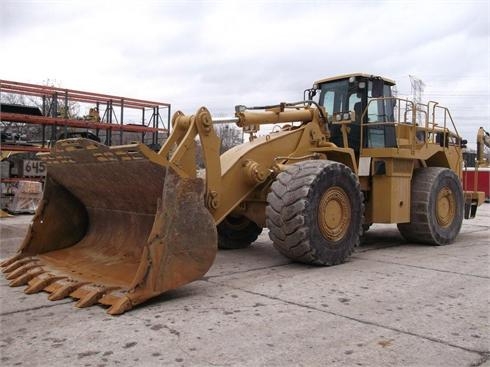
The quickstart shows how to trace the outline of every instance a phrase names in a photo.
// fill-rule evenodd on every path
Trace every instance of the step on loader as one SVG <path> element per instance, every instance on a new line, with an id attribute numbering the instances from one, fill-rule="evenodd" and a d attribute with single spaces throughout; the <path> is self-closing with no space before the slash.
<path id="1" fill-rule="evenodd" d="M 361 235 L 373 223 L 397 223 L 401 233 L 408 241 L 440 245 L 451 243 L 459 233 L 464 216 L 473 217 L 484 193 L 463 192 L 461 184 L 462 150 L 465 143 L 458 134 L 447 109 L 433 102 L 422 105 L 392 96 L 393 81 L 368 74 L 351 74 L 320 80 L 307 90 L 303 101 L 251 108 L 237 105 L 235 117 L 226 121 L 236 123 L 249 137 L 249 141 L 220 154 L 220 142 L 213 125 L 220 122 L 203 106 L 192 117 L 177 111 L 172 118 L 172 133 L 157 154 L 142 144 L 108 147 L 92 140 L 70 139 L 59 141 L 50 152 L 39 157 L 47 164 L 48 170 L 43 197 L 26 236 L 16 255 L 1 265 L 11 286 L 27 285 L 26 293 L 48 291 L 50 301 L 68 297 L 79 299 L 75 306 L 86 307 L 97 303 L 107 305 L 109 314 L 120 314 L 153 297 L 202 277 L 212 265 L 218 248 L 242 248 L 250 246 L 266 226 L 276 250 L 295 261 L 320 265 L 334 265 L 344 262 L 359 243 Z M 201 149 L 205 168 L 204 178 L 197 175 L 196 149 Z M 262 124 L 275 127 L 263 136 L 256 136 Z"/>

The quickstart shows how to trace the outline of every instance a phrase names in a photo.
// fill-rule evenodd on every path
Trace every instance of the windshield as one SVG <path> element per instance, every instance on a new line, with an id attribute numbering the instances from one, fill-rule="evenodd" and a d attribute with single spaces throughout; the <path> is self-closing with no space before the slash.
<path id="1" fill-rule="evenodd" d="M 327 83 L 321 85 L 321 90 L 319 100 L 319 104 L 325 107 L 328 114 L 328 118 L 329 122 L 332 122 L 332 117 L 333 113 L 354 111 L 361 108 L 361 97 L 357 90 L 356 85 L 351 83 L 346 78 L 345 80 L 335 81 Z"/>

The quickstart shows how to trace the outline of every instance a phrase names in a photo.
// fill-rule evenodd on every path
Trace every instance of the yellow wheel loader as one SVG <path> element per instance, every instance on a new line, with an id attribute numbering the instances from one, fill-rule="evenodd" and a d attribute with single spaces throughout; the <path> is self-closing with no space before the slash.
<path id="1" fill-rule="evenodd" d="M 242 248 L 250 245 L 266 226 L 276 250 L 293 260 L 310 264 L 335 265 L 345 261 L 359 243 L 361 234 L 373 223 L 397 223 L 402 235 L 409 241 L 443 245 L 452 242 L 459 233 L 464 216 L 472 217 L 483 200 L 482 193 L 462 191 L 461 180 L 463 139 L 458 135 L 448 110 L 434 102 L 423 105 L 392 96 L 392 80 L 365 74 L 350 74 L 321 80 L 305 91 L 304 101 L 252 108 L 238 106 L 232 120 L 250 136 L 249 141 L 220 154 L 220 141 L 214 129 L 215 120 L 206 108 L 200 108 L 192 117 L 177 111 L 172 118 L 173 131 L 158 154 L 141 144 L 111 147 L 90 140 L 74 139 L 59 141 L 50 152 L 41 156 L 48 168 L 44 195 L 27 235 L 16 256 L 3 262 L 2 267 L 12 286 L 27 285 L 26 294 L 46 290 L 51 301 L 69 296 L 79 300 L 76 306 L 85 307 L 98 303 L 108 305 L 110 314 L 120 314 L 153 297 L 202 277 L 213 263 L 217 248 Z M 197 177 L 196 151 L 199 147 L 204 158 L 205 177 Z M 270 125 L 265 136 L 256 136 L 261 125 Z"/>

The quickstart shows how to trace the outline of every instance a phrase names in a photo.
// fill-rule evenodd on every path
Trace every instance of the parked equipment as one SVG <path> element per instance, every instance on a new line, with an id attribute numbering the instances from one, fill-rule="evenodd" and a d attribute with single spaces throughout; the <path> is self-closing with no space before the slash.
<path id="1" fill-rule="evenodd" d="M 318 81 L 305 94 L 305 101 L 252 108 L 237 106 L 233 121 L 250 135 L 250 141 L 219 155 L 220 141 L 213 128 L 213 117 L 203 106 L 192 117 L 177 111 L 172 118 L 173 132 L 157 154 L 141 144 L 111 147 L 85 139 L 70 139 L 58 142 L 51 152 L 41 157 L 49 168 L 43 199 L 27 235 L 17 255 L 2 265 L 12 286 L 27 285 L 26 293 L 49 291 L 51 301 L 68 296 L 79 299 L 77 306 L 83 307 L 98 303 L 109 305 L 109 314 L 119 314 L 150 298 L 200 278 L 213 263 L 217 248 L 237 248 L 249 246 L 266 226 L 275 246 L 282 254 L 294 260 L 310 264 L 333 265 L 343 262 L 358 244 L 361 234 L 372 223 L 397 223 L 402 235 L 410 241 L 441 245 L 451 243 L 459 233 L 464 215 L 472 217 L 483 200 L 481 193 L 463 192 L 461 182 L 463 141 L 454 127 L 448 110 L 435 103 L 421 105 L 392 96 L 393 80 L 365 74 L 352 74 Z M 205 179 L 196 177 L 196 136 L 200 139 L 205 167 Z M 284 124 L 263 137 L 256 137 L 260 125 Z"/>
<path id="2" fill-rule="evenodd" d="M 490 148 L 490 133 L 486 131 L 483 127 L 480 127 L 476 136 L 477 146 L 476 156 L 473 163 L 471 162 L 472 166 L 466 166 L 463 171 L 463 188 L 467 190 L 481 191 L 484 192 L 485 198 L 485 202 L 490 202 L 490 161 L 487 154 L 485 154 L 485 147 Z"/>
<path id="3" fill-rule="evenodd" d="M 34 152 L 24 152 L 8 151 L 2 150 L 2 159 L 0 162 L 1 181 L 0 188 L 0 209 L 7 211 L 12 214 L 34 214 L 41 199 L 42 195 L 42 184 L 43 180 L 46 175 L 46 168 L 45 163 L 37 159 Z"/>
<path id="4" fill-rule="evenodd" d="M 12 200 L 7 207 L 8 212 L 14 214 L 34 214 L 40 201 L 42 197 L 42 183 L 37 181 L 20 180 L 17 183 L 15 191 Z"/>

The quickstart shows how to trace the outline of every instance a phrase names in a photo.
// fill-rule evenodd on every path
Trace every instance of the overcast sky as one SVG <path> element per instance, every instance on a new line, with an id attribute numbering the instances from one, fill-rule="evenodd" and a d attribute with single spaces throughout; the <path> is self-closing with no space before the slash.
<path id="1" fill-rule="evenodd" d="M 44 1 L 0 0 L 0 79 L 39 83 L 47 79 L 54 80 L 62 87 L 172 103 L 172 111 L 179 109 L 192 114 L 204 104 L 216 115 L 231 115 L 235 104 L 255 105 L 298 100 L 315 80 L 338 74 L 361 72 L 386 76 L 397 81 L 399 94 L 410 95 L 409 75 L 414 75 L 426 83 L 423 100 L 436 100 L 450 108 L 461 134 L 471 142 L 475 141 L 477 127 L 483 126 L 490 131 L 490 7 L 489 0 L 433 1 L 178 1 Z"/>

